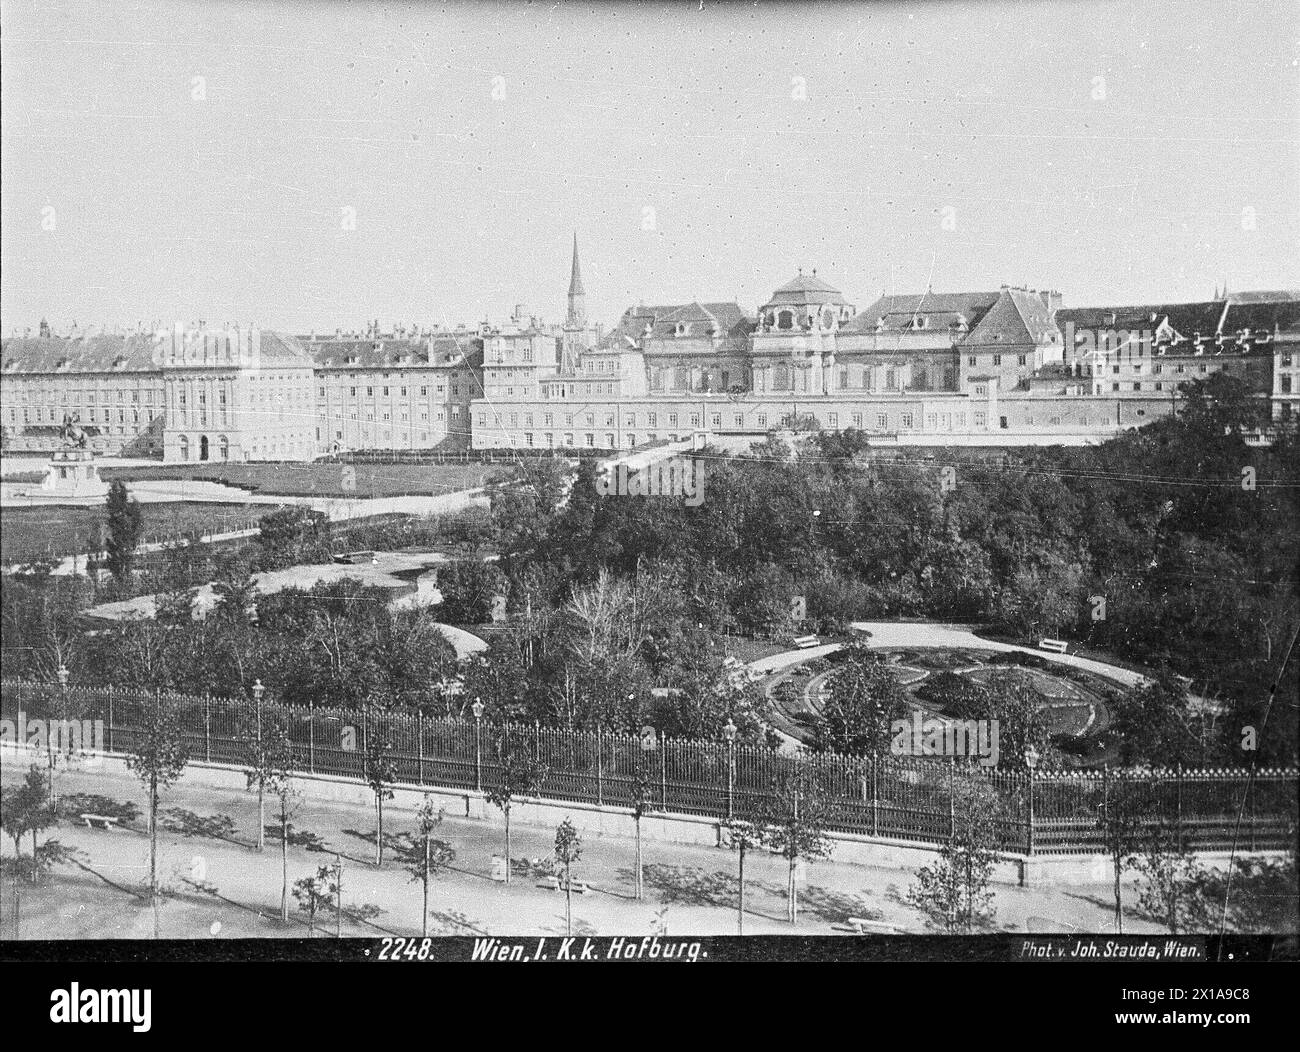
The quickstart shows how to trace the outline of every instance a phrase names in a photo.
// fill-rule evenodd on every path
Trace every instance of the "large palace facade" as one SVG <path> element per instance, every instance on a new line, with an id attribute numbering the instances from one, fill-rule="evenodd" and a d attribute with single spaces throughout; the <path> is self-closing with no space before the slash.
<path id="1" fill-rule="evenodd" d="M 575 239 L 565 321 L 548 327 L 519 307 L 506 325 L 381 333 L 377 322 L 363 333 L 297 336 L 244 327 L 194 325 L 122 334 L 42 331 L 6 339 L 0 344 L 1 426 L 5 450 L 57 449 L 70 424 L 79 428 L 90 448 L 104 454 L 161 458 L 165 461 L 301 461 L 346 450 L 489 449 L 619 449 L 700 435 L 744 439 L 793 425 L 866 431 L 879 443 L 991 445 L 1097 441 L 1173 412 L 1181 383 L 1222 371 L 1238 376 L 1265 399 L 1278 423 L 1300 419 L 1300 293 L 1223 294 L 1203 303 L 1066 309 L 1058 292 L 1004 286 L 991 292 L 890 294 L 861 310 L 816 272 L 795 275 L 754 312 L 722 300 L 629 308 L 608 334 L 589 322 Z"/>

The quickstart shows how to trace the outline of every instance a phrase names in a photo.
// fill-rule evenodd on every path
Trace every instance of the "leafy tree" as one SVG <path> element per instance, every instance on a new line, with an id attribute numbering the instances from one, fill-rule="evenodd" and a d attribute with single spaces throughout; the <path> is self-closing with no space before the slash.
<path id="1" fill-rule="evenodd" d="M 1181 830 L 1175 826 L 1164 824 L 1152 828 L 1146 836 L 1141 851 L 1130 860 L 1130 866 L 1138 872 L 1142 880 L 1138 900 L 1139 908 L 1147 915 L 1162 922 L 1172 934 L 1188 930 L 1188 924 L 1196 914 L 1195 888 L 1203 882 L 1204 872 Z"/>
<path id="2" fill-rule="evenodd" d="M 217 576 L 212 586 L 215 602 L 211 615 L 217 623 L 233 625 L 249 625 L 255 620 L 257 612 L 257 585 L 247 560 L 237 555 L 224 558 L 219 565 Z"/>
<path id="3" fill-rule="evenodd" d="M 965 772 L 952 778 L 953 820 L 951 836 L 941 847 L 935 862 L 919 869 L 916 881 L 908 891 L 908 900 L 925 914 L 934 926 L 947 933 L 970 933 L 992 917 L 992 894 L 989 889 L 993 869 L 998 857 L 999 840 L 997 823 L 1002 813 L 1002 806 L 995 790 L 982 778 Z"/>
<path id="4" fill-rule="evenodd" d="M 881 754 L 887 751 L 894 736 L 893 721 L 908 718 L 911 711 L 895 674 L 880 658 L 863 647 L 854 647 L 829 679 L 829 696 L 815 725 L 815 746 L 819 749 L 847 755 Z"/>
<path id="5" fill-rule="evenodd" d="M 572 889 L 571 866 L 581 858 L 581 839 L 571 821 L 567 817 L 556 829 L 554 848 L 554 857 L 563 874 L 563 883 L 566 896 L 566 934 L 572 934 Z"/>
<path id="6" fill-rule="evenodd" d="M 393 799 L 394 793 L 391 787 L 397 780 L 396 764 L 392 758 L 393 745 L 386 734 L 380 735 L 376 730 L 368 734 L 363 760 L 364 766 L 363 774 L 374 795 L 377 819 L 376 844 L 376 866 L 382 866 L 384 838 L 383 827 L 383 801 Z"/>
<path id="7" fill-rule="evenodd" d="M 249 790 L 256 789 L 258 797 L 257 851 L 263 851 L 265 842 L 265 819 L 264 800 L 266 792 L 278 793 L 282 786 L 289 784 L 293 767 L 293 747 L 289 732 L 287 714 L 273 707 L 268 711 L 260 699 L 242 711 L 237 735 L 244 753 L 246 783 Z"/>
<path id="8" fill-rule="evenodd" d="M 639 901 L 643 899 L 643 874 L 641 823 L 643 816 L 658 811 L 658 787 L 651 775 L 643 753 L 639 753 L 630 785 L 631 808 L 635 830 L 635 861 L 634 898 Z"/>
<path id="9" fill-rule="evenodd" d="M 122 481 L 116 480 L 110 484 L 106 507 L 108 534 L 106 544 L 108 569 L 116 580 L 124 582 L 129 581 L 142 528 L 142 513 L 139 503 L 128 495 L 127 487 Z"/>
<path id="10" fill-rule="evenodd" d="M 0 798 L 0 825 L 14 843 L 16 866 L 16 874 L 21 868 L 22 857 L 21 840 L 26 835 L 31 833 L 33 860 L 37 850 L 36 833 L 56 823 L 56 817 L 50 801 L 49 778 L 37 765 L 28 768 L 24 781 L 20 785 L 4 787 Z"/>
<path id="11" fill-rule="evenodd" d="M 764 842 L 788 861 L 787 897 L 787 919 L 793 924 L 797 919 L 798 898 L 797 885 L 797 869 L 800 862 L 828 858 L 834 847 L 828 833 L 828 825 L 833 819 L 835 810 L 827 790 L 811 767 L 802 765 L 777 777 L 759 809 L 759 824 L 762 829 Z"/>
<path id="12" fill-rule="evenodd" d="M 299 905 L 299 909 L 307 914 L 309 923 L 309 938 L 314 934 L 314 921 L 318 913 L 331 910 L 337 910 L 337 896 L 338 886 L 336 882 L 337 871 L 334 866 L 324 865 L 318 868 L 316 874 L 302 878 L 293 884 L 292 895 Z"/>
<path id="13" fill-rule="evenodd" d="M 1101 834 L 1106 854 L 1110 858 L 1113 878 L 1114 920 L 1117 932 L 1123 934 L 1122 874 L 1131 865 L 1134 855 L 1140 849 L 1144 835 L 1145 820 L 1150 801 L 1144 782 L 1121 769 L 1113 772 L 1104 767 L 1101 791 L 1097 801 L 1097 827 Z"/>
<path id="14" fill-rule="evenodd" d="M 444 841 L 434 839 L 433 835 L 444 820 L 446 810 L 436 807 L 431 797 L 426 794 L 422 806 L 416 813 L 417 842 L 415 851 L 407 854 L 407 862 L 412 881 L 419 881 L 422 886 L 423 897 L 422 920 L 422 936 L 428 937 L 429 897 L 430 880 L 455 859 L 454 849 Z"/>
<path id="15" fill-rule="evenodd" d="M 765 842 L 764 830 L 755 820 L 755 816 L 739 817 L 734 816 L 724 821 L 723 827 L 726 831 L 729 844 L 738 851 L 738 898 L 737 905 L 738 935 L 743 935 L 743 925 L 745 910 L 745 859 L 748 852 L 762 847 Z"/>
<path id="16" fill-rule="evenodd" d="M 329 519 L 324 513 L 300 505 L 279 509 L 260 518 L 257 543 L 261 550 L 263 568 L 277 569 L 314 559 L 328 559 L 327 539 L 329 530 Z"/>
<path id="17" fill-rule="evenodd" d="M 164 700 L 160 691 L 156 691 L 152 706 L 143 706 L 141 725 L 137 731 L 126 759 L 127 766 L 143 784 L 148 794 L 149 807 L 150 867 L 150 895 L 154 916 L 154 934 L 157 939 L 159 932 L 157 862 L 157 816 L 160 793 L 180 778 L 189 759 L 189 750 L 184 738 L 180 712 L 176 702 Z"/>
<path id="18" fill-rule="evenodd" d="M 549 773 L 547 767 L 531 758 L 526 750 L 499 739 L 496 750 L 498 759 L 496 782 L 485 792 L 485 799 L 503 812 L 505 831 L 505 882 L 509 884 L 512 870 L 510 831 L 510 818 L 513 801 L 520 796 L 531 796 L 537 793 Z"/>

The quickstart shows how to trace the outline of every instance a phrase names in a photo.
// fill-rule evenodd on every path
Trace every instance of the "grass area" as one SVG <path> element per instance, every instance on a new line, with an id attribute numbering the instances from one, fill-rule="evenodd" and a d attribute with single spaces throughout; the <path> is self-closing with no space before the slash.
<path id="1" fill-rule="evenodd" d="M 26 508 L 5 508 L 0 514 L 0 559 L 9 562 L 26 562 L 45 556 L 59 557 L 87 551 L 107 519 L 104 507 L 46 506 Z M 247 505 L 195 502 L 141 504 L 143 522 L 142 542 L 173 537 L 198 528 L 207 532 L 240 528 L 273 508 L 260 506 L 251 510 Z"/>
<path id="2" fill-rule="evenodd" d="M 103 476 L 107 481 L 176 480 L 197 480 L 223 483 L 266 494 L 333 497 L 385 497 L 407 495 L 436 495 L 480 487 L 487 481 L 506 472 L 501 466 L 486 464 L 441 465 L 433 464 L 355 464 L 322 463 L 286 464 L 195 464 L 103 469 Z"/>

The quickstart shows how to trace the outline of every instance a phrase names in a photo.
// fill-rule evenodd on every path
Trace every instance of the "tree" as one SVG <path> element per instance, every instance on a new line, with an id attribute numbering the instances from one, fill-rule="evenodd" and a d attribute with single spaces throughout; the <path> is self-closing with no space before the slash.
<path id="1" fill-rule="evenodd" d="M 446 810 L 436 807 L 431 797 L 426 794 L 422 806 L 416 813 L 416 828 L 418 840 L 415 851 L 407 854 L 408 869 L 411 873 L 411 880 L 422 883 L 423 900 L 422 917 L 422 937 L 428 937 L 429 897 L 430 879 L 453 861 L 455 856 L 454 849 L 445 842 L 433 839 L 433 834 L 444 819 Z"/>
<path id="2" fill-rule="evenodd" d="M 952 830 L 948 841 L 941 847 L 936 862 L 918 870 L 917 880 L 908 891 L 908 900 L 925 914 L 934 926 L 949 934 L 969 933 L 992 916 L 992 894 L 988 888 L 998 855 L 998 821 L 1002 813 L 1002 805 L 993 787 L 982 778 L 965 771 L 952 779 Z"/>
<path id="3" fill-rule="evenodd" d="M 638 756 L 630 789 L 632 815 L 634 819 L 635 835 L 635 853 L 634 898 L 639 901 L 643 899 L 643 875 L 641 821 L 644 815 L 658 810 L 658 787 L 652 779 L 642 751 Z"/>
<path id="4" fill-rule="evenodd" d="M 892 725 L 895 720 L 906 718 L 910 711 L 903 691 L 894 672 L 874 654 L 861 647 L 854 647 L 847 658 L 829 679 L 830 694 L 815 725 L 815 745 L 820 750 L 834 751 L 843 755 L 865 755 L 887 752 L 894 735 Z"/>
<path id="5" fill-rule="evenodd" d="M 504 741 L 497 741 L 498 771 L 496 782 L 484 793 L 488 802 L 502 810 L 505 827 L 505 882 L 509 884 L 511 875 L 510 817 L 513 800 L 517 797 L 536 795 L 549 772 L 546 766 L 532 759 L 527 753 L 516 746 L 507 745 Z"/>
<path id="6" fill-rule="evenodd" d="M 750 818 L 733 817 L 724 822 L 723 827 L 727 831 L 729 843 L 738 850 L 738 935 L 743 935 L 743 922 L 745 910 L 745 858 L 748 851 L 761 847 L 764 843 L 763 829 Z"/>
<path id="7" fill-rule="evenodd" d="M 571 934 L 572 926 L 572 892 L 571 865 L 581 858 L 581 840 L 571 821 L 567 817 L 556 829 L 554 848 L 554 856 L 563 872 L 563 881 L 566 898 L 566 934 Z"/>
<path id="8" fill-rule="evenodd" d="M 1176 825 L 1160 824 L 1147 834 L 1140 852 L 1130 859 L 1130 866 L 1139 873 L 1142 880 L 1138 898 L 1139 908 L 1149 916 L 1162 922 L 1173 935 L 1189 929 L 1189 923 L 1198 913 L 1195 892 L 1204 880 L 1204 872 L 1181 830 Z"/>
<path id="9" fill-rule="evenodd" d="M 228 625 L 248 625 L 255 619 L 257 608 L 257 585 L 247 560 L 237 555 L 225 558 L 219 564 L 217 576 L 212 587 L 215 603 L 211 615 L 217 623 Z"/>
<path id="10" fill-rule="evenodd" d="M 266 792 L 280 793 L 289 784 L 293 767 L 293 744 L 289 733 L 287 716 L 279 710 L 264 712 L 258 686 L 253 687 L 256 697 L 253 709 L 244 711 L 238 734 L 245 756 L 246 787 L 250 790 L 256 788 L 258 799 L 257 851 L 264 851 L 265 831 L 264 799 Z"/>
<path id="11" fill-rule="evenodd" d="M 106 544 L 108 568 L 116 580 L 123 582 L 129 580 L 142 528 L 142 513 L 139 503 L 129 496 L 125 484 L 119 479 L 110 484 L 106 505 L 108 534 Z"/>
<path id="12" fill-rule="evenodd" d="M 802 765 L 777 777 L 759 809 L 759 823 L 765 844 L 787 860 L 787 919 L 793 924 L 797 919 L 797 869 L 800 862 L 828 858 L 834 847 L 826 829 L 835 814 L 828 795 L 816 772 L 809 765 Z"/>
<path id="13" fill-rule="evenodd" d="M 154 916 L 154 934 L 157 939 L 159 932 L 157 864 L 157 815 L 160 792 L 173 784 L 180 778 L 189 759 L 189 751 L 184 739 L 179 709 L 174 702 L 163 700 L 161 692 L 156 690 L 152 707 L 146 705 L 140 728 L 136 734 L 126 761 L 128 767 L 146 787 L 149 804 L 150 868 L 150 895 Z"/>
<path id="14" fill-rule="evenodd" d="M 1104 766 L 1101 793 L 1098 801 L 1097 826 L 1101 833 L 1105 851 L 1111 862 L 1113 878 L 1113 892 L 1115 905 L 1114 918 L 1117 933 L 1122 934 L 1122 876 L 1141 844 L 1145 817 L 1149 801 L 1144 782 L 1123 770 L 1112 773 Z"/>
<path id="15" fill-rule="evenodd" d="M 299 909 L 307 914 L 309 923 L 309 938 L 314 934 L 314 920 L 319 911 L 337 909 L 336 894 L 339 886 L 334 882 L 337 875 L 336 866 L 323 865 L 318 868 L 316 874 L 305 877 L 295 882 L 293 886 L 293 896 L 299 905 Z"/>
<path id="16" fill-rule="evenodd" d="M 21 840 L 29 832 L 32 837 L 32 857 L 28 879 L 35 881 L 39 866 L 36 833 L 56 823 L 56 817 L 50 802 L 48 777 L 40 767 L 33 765 L 28 770 L 23 782 L 17 786 L 4 788 L 0 796 L 0 827 L 14 841 L 15 855 L 13 893 L 13 908 L 15 932 L 17 938 L 20 907 L 20 885 L 22 866 Z"/>
<path id="17" fill-rule="evenodd" d="M 394 793 L 391 787 L 397 780 L 396 766 L 392 758 L 393 745 L 386 735 L 381 735 L 375 730 L 368 735 L 364 757 L 364 778 L 374 794 L 377 819 L 376 844 L 376 866 L 383 866 L 383 801 L 393 799 Z"/>

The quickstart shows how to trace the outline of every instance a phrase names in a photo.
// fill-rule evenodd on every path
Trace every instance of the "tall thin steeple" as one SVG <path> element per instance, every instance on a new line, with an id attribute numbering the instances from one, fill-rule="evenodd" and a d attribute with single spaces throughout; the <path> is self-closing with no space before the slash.
<path id="1" fill-rule="evenodd" d="M 582 327 L 586 322 L 585 303 L 585 292 L 582 283 L 579 260 L 576 230 L 574 236 L 570 286 L 568 292 L 568 311 L 566 321 L 566 325 L 570 327 Z"/>

